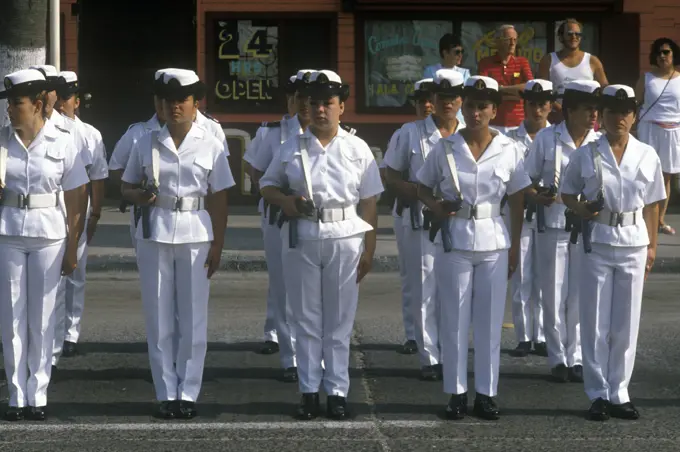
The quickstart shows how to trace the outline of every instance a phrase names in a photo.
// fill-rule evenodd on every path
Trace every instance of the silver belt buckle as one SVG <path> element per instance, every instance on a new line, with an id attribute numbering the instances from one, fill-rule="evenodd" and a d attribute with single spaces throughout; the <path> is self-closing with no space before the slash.
<path id="1" fill-rule="evenodd" d="M 614 227 L 618 226 L 622 226 L 623 219 L 623 215 L 622 213 L 612 212 L 610 215 L 609 227 L 610 226 Z"/>
<path id="2" fill-rule="evenodd" d="M 175 204 L 174 209 L 176 211 L 180 211 L 182 206 L 182 199 L 181 197 L 177 197 L 175 200 Z"/>
<path id="3" fill-rule="evenodd" d="M 477 212 L 477 206 L 475 205 L 471 205 L 470 207 L 470 211 L 468 219 L 472 219 L 476 218 Z"/>
<path id="4" fill-rule="evenodd" d="M 30 194 L 28 195 L 18 194 L 18 208 L 28 208 L 29 202 L 30 204 Z"/>

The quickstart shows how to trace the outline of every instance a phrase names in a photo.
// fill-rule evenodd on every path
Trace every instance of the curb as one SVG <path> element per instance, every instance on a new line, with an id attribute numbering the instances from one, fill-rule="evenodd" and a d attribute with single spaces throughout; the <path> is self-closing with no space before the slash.
<path id="1" fill-rule="evenodd" d="M 120 272 L 137 271 L 137 265 L 135 256 L 105 255 L 89 255 L 87 266 L 87 272 L 105 272 L 116 271 Z M 267 266 L 264 256 L 244 256 L 232 253 L 223 253 L 220 265 L 220 270 L 230 272 L 267 272 Z M 372 271 L 380 273 L 399 272 L 399 263 L 398 256 L 375 256 L 373 262 Z M 680 258 L 658 258 L 651 273 L 659 274 L 680 273 Z"/>

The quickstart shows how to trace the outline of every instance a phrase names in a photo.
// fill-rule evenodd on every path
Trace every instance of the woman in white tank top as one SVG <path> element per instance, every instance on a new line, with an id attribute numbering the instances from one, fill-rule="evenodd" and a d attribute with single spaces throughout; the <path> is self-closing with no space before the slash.
<path id="1" fill-rule="evenodd" d="M 664 222 L 666 212 L 670 196 L 672 175 L 680 173 L 680 73 L 677 68 L 680 64 L 680 48 L 675 42 L 668 38 L 660 38 L 652 43 L 649 59 L 653 71 L 645 73 L 639 80 L 636 89 L 638 100 L 642 105 L 639 115 L 637 134 L 639 140 L 653 147 L 659 155 L 661 162 L 667 196 L 660 211 L 659 226 L 659 232 L 671 235 L 675 234 L 674 228 Z"/>

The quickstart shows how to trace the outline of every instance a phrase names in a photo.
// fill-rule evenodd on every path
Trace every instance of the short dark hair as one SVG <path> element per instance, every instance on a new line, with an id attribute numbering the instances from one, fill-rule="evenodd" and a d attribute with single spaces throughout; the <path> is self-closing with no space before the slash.
<path id="1" fill-rule="evenodd" d="M 581 32 L 583 31 L 583 27 L 581 23 L 577 20 L 573 18 L 567 18 L 559 25 L 558 30 L 558 36 L 564 36 L 564 34 L 566 30 L 567 25 L 573 24 L 579 26 Z"/>
<path id="2" fill-rule="evenodd" d="M 673 65 L 676 66 L 680 65 L 680 46 L 671 39 L 666 37 L 662 37 L 655 40 L 651 45 L 649 57 L 649 63 L 653 66 L 657 66 L 657 57 L 662 46 L 666 44 L 669 46 L 673 54 Z"/>
<path id="3" fill-rule="evenodd" d="M 440 57 L 443 57 L 443 52 L 456 47 L 462 47 L 461 39 L 451 33 L 447 33 L 440 38 L 439 45 L 439 51 Z"/>

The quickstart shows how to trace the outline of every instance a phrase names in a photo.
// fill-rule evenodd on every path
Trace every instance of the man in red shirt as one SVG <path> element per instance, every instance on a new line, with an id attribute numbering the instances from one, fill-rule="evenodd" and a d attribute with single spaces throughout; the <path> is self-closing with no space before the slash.
<path id="1" fill-rule="evenodd" d="M 524 119 L 523 103 L 520 94 L 524 89 L 526 82 L 533 79 L 533 75 L 528 60 L 523 57 L 514 56 L 517 44 L 518 34 L 513 25 L 503 25 L 496 31 L 497 43 L 497 54 L 481 59 L 478 64 L 478 75 L 491 77 L 499 83 L 499 90 L 503 95 L 503 101 L 497 110 L 497 114 L 490 124 L 504 134 L 520 125 Z"/>

